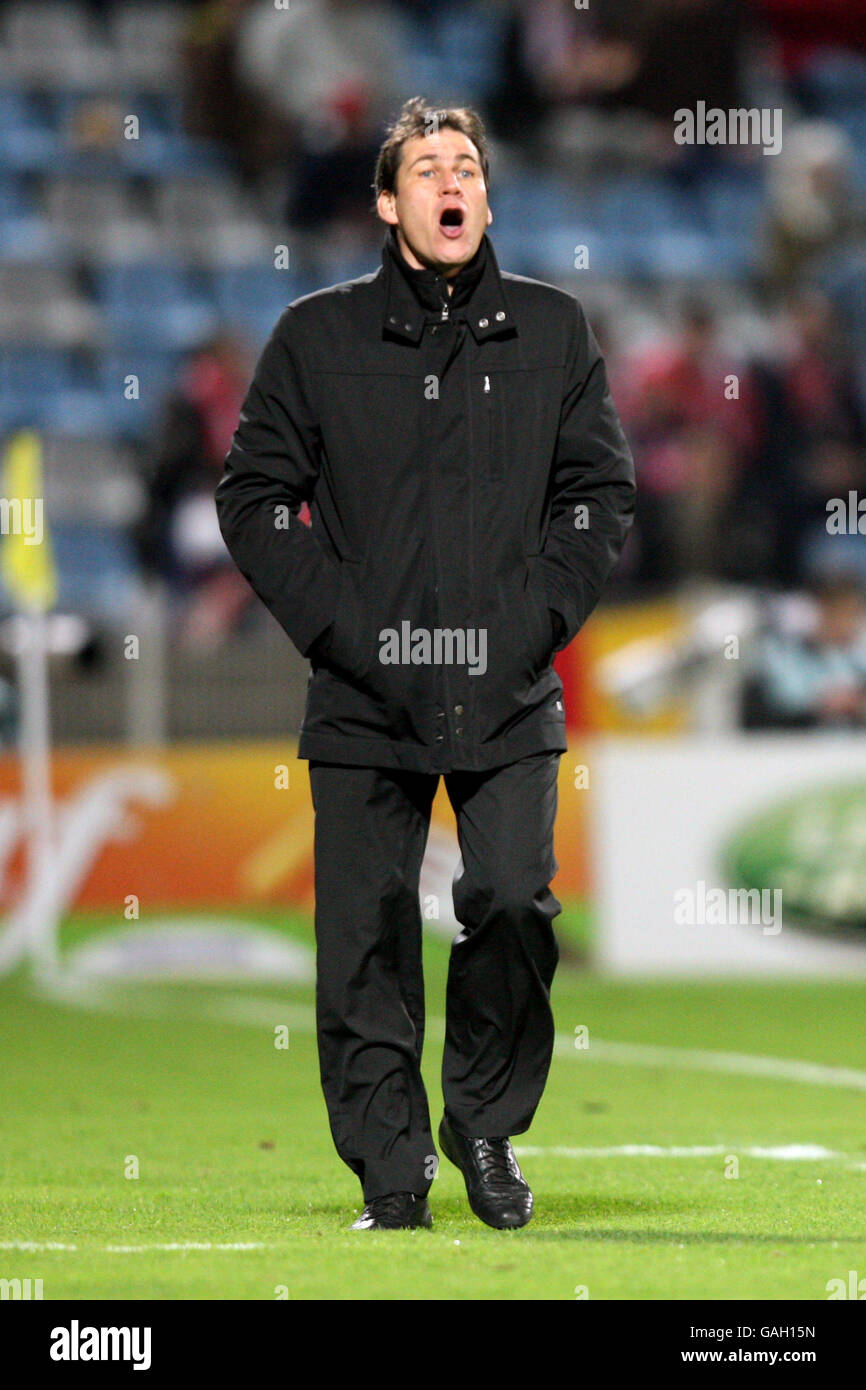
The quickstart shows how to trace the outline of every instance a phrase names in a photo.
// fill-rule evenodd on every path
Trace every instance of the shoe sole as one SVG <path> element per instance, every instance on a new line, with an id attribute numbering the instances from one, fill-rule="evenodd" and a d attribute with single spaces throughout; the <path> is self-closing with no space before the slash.
<path id="1" fill-rule="evenodd" d="M 356 1230 L 360 1231 L 432 1229 L 433 1223 L 432 1212 L 428 1212 L 426 1217 L 405 1225 L 391 1226 L 378 1224 L 371 1226 L 359 1227 L 353 1224 L 347 1229 L 350 1231 Z"/>

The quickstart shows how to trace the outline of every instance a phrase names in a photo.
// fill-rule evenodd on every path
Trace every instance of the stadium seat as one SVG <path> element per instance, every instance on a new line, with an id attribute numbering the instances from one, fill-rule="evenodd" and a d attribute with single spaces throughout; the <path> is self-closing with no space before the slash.
<path id="1" fill-rule="evenodd" d="M 288 271 L 278 271 L 265 264 L 257 262 L 218 270 L 214 274 L 212 280 L 215 305 L 222 319 L 242 325 L 254 336 L 260 336 L 263 328 L 268 323 L 272 326 L 289 303 L 314 287 L 309 281 Z"/>
<path id="2" fill-rule="evenodd" d="M 128 173 L 143 177 L 156 178 L 182 173 L 230 172 L 230 162 L 223 148 L 214 141 L 192 137 L 180 132 L 154 130 L 149 133 L 146 139 L 124 140 L 121 151 L 122 166 Z"/>
<path id="3" fill-rule="evenodd" d="M 76 385 L 76 372 L 71 354 L 61 349 L 30 346 L 5 346 L 0 352 L 0 428 L 4 431 L 14 428 L 27 426 L 40 428 L 49 423 L 54 402 L 61 391 Z"/>
<path id="4" fill-rule="evenodd" d="M 114 47 L 114 55 L 119 78 L 125 83 L 151 92 L 165 92 L 177 88 L 180 80 L 179 63 L 181 36 L 188 19 L 188 8 L 181 4 L 161 3 L 131 3 L 112 6 L 109 12 L 109 31 Z"/>
<path id="5" fill-rule="evenodd" d="M 31 200 L 25 192 L 23 182 L 17 178 L 4 175 L 0 179 L 0 222 L 13 217 L 18 217 L 30 212 L 32 208 Z"/>
<path id="6" fill-rule="evenodd" d="M 171 253 L 201 262 L 209 260 L 209 247 L 216 234 L 228 225 L 250 226 L 249 217 L 243 221 L 244 206 L 231 180 L 206 174 L 198 176 L 173 176 L 156 181 L 153 192 L 153 201 L 157 225 L 162 245 Z"/>
<path id="7" fill-rule="evenodd" d="M 19 0 L 8 6 L 2 20 L 2 37 L 8 70 L 21 85 L 45 89 L 94 89 L 109 79 L 112 71 L 112 56 L 101 32 L 85 5 L 74 0 Z"/>
<path id="8" fill-rule="evenodd" d="M 112 341 L 116 343 L 134 343 L 153 349 L 181 349 L 195 344 L 210 329 L 214 317 L 212 308 L 200 290 L 195 287 L 190 272 L 184 264 L 163 262 L 132 262 L 99 268 L 96 273 L 97 297 L 104 312 Z"/>
<path id="9" fill-rule="evenodd" d="M 45 106 L 39 102 L 34 94 L 13 89 L 0 91 L 0 130 L 2 134 L 2 158 L 5 171 L 23 174 L 48 170 L 57 156 L 56 133 Z"/>
<path id="10" fill-rule="evenodd" d="M 446 4 L 418 16 L 402 14 L 403 40 L 403 82 L 407 91 L 436 91 L 442 101 L 465 102 L 467 91 L 482 97 L 492 91 L 500 79 L 504 32 L 508 14 L 505 7 L 470 5 L 450 6 Z"/>
<path id="11" fill-rule="evenodd" d="M 181 354 L 154 350 L 136 343 L 124 349 L 113 346 L 101 355 L 97 367 L 98 384 L 103 395 L 106 413 L 113 429 L 122 436 L 137 439 L 145 439 L 155 425 L 164 400 L 175 379 Z M 132 376 L 137 378 L 138 395 L 128 400 L 127 391 Z"/>
<path id="12" fill-rule="evenodd" d="M 71 346 L 92 343 L 96 337 L 98 325 L 92 304 L 79 293 L 73 274 L 61 265 L 36 262 L 29 265 L 0 263 L 0 342 L 24 343 L 29 341 Z"/>
<path id="13" fill-rule="evenodd" d="M 61 610 L 70 611 L 108 622 L 122 621 L 131 609 L 131 601 L 138 582 L 135 553 L 125 527 L 99 525 L 88 522 L 53 522 L 49 513 L 52 547 L 58 575 L 59 605 Z"/>
<path id="14" fill-rule="evenodd" d="M 37 215 L 26 213 L 20 216 L 13 214 L 7 217 L 0 217 L 0 257 L 4 263 L 23 264 L 38 259 L 46 261 L 51 259 L 58 263 L 64 258 L 65 250 L 63 240 L 46 220 Z"/>
<path id="15" fill-rule="evenodd" d="M 67 242 L 78 247 L 86 248 L 92 245 L 92 240 L 106 225 L 127 219 L 132 214 L 135 205 L 129 182 L 116 174 L 98 178 L 81 177 L 67 173 L 61 173 L 45 180 L 42 196 L 42 206 L 45 214 Z"/>
<path id="16" fill-rule="evenodd" d="M 87 522 L 108 526 L 128 525 L 138 515 L 143 502 L 141 483 L 131 450 L 102 431 L 73 433 L 65 430 L 47 430 L 42 439 L 45 497 L 45 504 L 52 521 Z"/>

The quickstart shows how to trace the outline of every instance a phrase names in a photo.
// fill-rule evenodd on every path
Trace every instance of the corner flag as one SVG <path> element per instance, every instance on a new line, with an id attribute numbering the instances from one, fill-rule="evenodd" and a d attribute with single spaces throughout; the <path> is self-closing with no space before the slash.
<path id="1" fill-rule="evenodd" d="M 50 538 L 43 518 L 43 480 L 41 440 L 33 430 L 20 430 L 12 438 L 7 448 L 3 464 L 2 496 L 0 502 L 3 523 L 0 550 L 0 574 L 17 607 L 33 612 L 44 612 L 55 604 L 57 599 L 57 579 Z"/>
<path id="2" fill-rule="evenodd" d="M 52 793 L 48 663 L 48 611 L 57 601 L 57 575 L 44 515 L 41 439 L 33 430 L 23 429 L 11 436 L 3 460 L 0 505 L 0 575 L 18 610 L 15 646 L 20 706 L 18 745 L 21 773 L 21 819 L 27 850 L 28 873 L 25 892 L 8 920 L 1 955 L 29 954 L 39 974 L 55 974 L 58 967 L 58 932 L 60 909 L 56 896 L 57 827 Z"/>

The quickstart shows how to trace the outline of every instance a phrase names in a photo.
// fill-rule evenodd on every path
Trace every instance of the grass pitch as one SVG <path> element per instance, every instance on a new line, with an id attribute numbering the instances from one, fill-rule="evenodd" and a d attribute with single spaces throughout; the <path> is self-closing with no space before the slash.
<path id="1" fill-rule="evenodd" d="M 0 985 L 3 1094 L 0 1166 L 0 1278 L 42 1278 L 45 1299 L 635 1299 L 826 1299 L 831 1279 L 866 1278 L 866 984 L 615 983 L 561 969 L 553 989 L 559 1041 L 547 1090 L 531 1131 L 514 1142 L 536 1197 L 536 1216 L 524 1230 L 498 1233 L 481 1225 L 468 1210 L 461 1176 L 444 1159 L 431 1192 L 433 1231 L 353 1234 L 346 1229 L 361 1206 L 359 1186 L 332 1149 L 318 1078 L 311 988 L 123 987 L 91 1009 L 37 997 L 23 972 Z M 434 939 L 425 946 L 430 1024 L 424 1066 L 435 1129 L 442 1108 L 438 1074 L 447 946 Z M 289 1026 L 289 1048 L 275 1048 L 275 1027 Z M 579 1028 L 588 1029 L 588 1048 L 573 1046 Z"/>

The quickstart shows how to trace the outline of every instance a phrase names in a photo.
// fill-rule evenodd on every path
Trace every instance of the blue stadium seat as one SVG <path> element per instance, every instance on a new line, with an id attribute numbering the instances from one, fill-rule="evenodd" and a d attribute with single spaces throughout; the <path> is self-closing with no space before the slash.
<path id="1" fill-rule="evenodd" d="M 57 157 L 57 136 L 43 105 L 27 93 L 13 89 L 5 89 L 0 92 L 0 136 L 3 164 L 8 171 L 24 173 L 46 171 Z"/>
<path id="2" fill-rule="evenodd" d="M 72 436 L 79 435 L 91 435 L 110 432 L 116 420 L 116 412 L 112 402 L 96 382 L 86 385 L 79 385 L 63 388 L 52 397 L 46 411 L 45 426 Z"/>
<path id="3" fill-rule="evenodd" d="M 508 12 L 506 7 L 484 7 L 472 5 L 449 10 L 446 6 L 441 11 L 439 25 L 439 51 L 443 68 L 452 83 L 456 82 L 475 98 L 488 94 L 498 84 L 500 76 L 505 28 Z"/>
<path id="4" fill-rule="evenodd" d="M 173 130 L 164 131 L 154 130 L 147 133 L 147 138 L 124 140 L 120 154 L 124 169 L 131 174 L 152 177 L 181 173 L 231 173 L 231 163 L 225 151 L 217 142 L 189 136 Z"/>
<path id="5" fill-rule="evenodd" d="M 5 430 L 26 426 L 41 428 L 49 425 L 57 397 L 62 391 L 75 386 L 77 375 L 71 354 L 65 350 L 43 347 L 5 347 L 0 352 L 0 429 Z"/>
<path id="6" fill-rule="evenodd" d="M 0 393 L 23 392 L 46 394 L 75 383 L 76 374 L 71 355 L 62 349 L 23 346 L 19 347 L 5 347 L 0 353 Z"/>
<path id="7" fill-rule="evenodd" d="M 32 203 L 19 179 L 3 174 L 0 178 L 0 221 L 23 216 L 32 212 Z"/>
<path id="8" fill-rule="evenodd" d="M 51 523 L 51 539 L 58 576 L 58 601 L 60 608 L 110 620 L 121 619 L 129 610 L 136 580 L 137 568 L 133 548 L 126 532 L 120 527 L 61 521 Z"/>
<path id="9" fill-rule="evenodd" d="M 178 349 L 194 345 L 214 324 L 213 308 L 195 284 L 192 276 L 184 266 L 165 262 L 131 262 L 101 268 L 96 274 L 97 297 L 105 313 L 112 339 L 116 342 L 132 342 L 155 349 Z"/>
<path id="10" fill-rule="evenodd" d="M 754 234 L 763 215 L 765 204 L 765 194 L 763 182 L 759 174 L 752 175 L 725 169 L 706 176 L 696 191 L 698 199 L 710 230 L 719 234 L 734 233 L 743 238 Z"/>
<path id="11" fill-rule="evenodd" d="M 674 231 L 688 225 L 688 204 L 680 192 L 659 179 L 642 176 L 624 176 L 610 181 L 598 189 L 594 201 L 595 215 L 606 230 L 621 231 L 653 232 L 666 229 Z"/>
<path id="12" fill-rule="evenodd" d="M 166 396 L 175 382 L 181 354 L 154 351 L 139 345 L 131 346 L 127 349 L 114 347 L 102 355 L 98 365 L 98 380 L 111 427 L 122 435 L 138 439 L 145 438 L 154 427 Z M 126 390 L 131 376 L 137 377 L 138 398 L 127 399 Z"/>
<path id="13" fill-rule="evenodd" d="M 212 279 L 214 301 L 221 318 L 229 322 L 249 327 L 258 326 L 269 320 L 272 325 L 290 302 L 318 285 L 289 271 L 279 271 L 257 262 L 252 264 L 222 268 L 213 272 Z"/>
<path id="14" fill-rule="evenodd" d="M 61 264 L 66 258 L 66 249 L 63 239 L 45 218 L 35 214 L 0 216 L 0 259 L 4 262 L 31 262 L 37 259 L 51 260 L 54 264 Z"/>
<path id="15" fill-rule="evenodd" d="M 531 221 L 534 226 L 565 224 L 588 212 L 591 196 L 589 191 L 577 190 L 565 181 L 548 175 L 528 173 L 513 175 L 506 180 L 494 182 L 490 195 L 490 202 L 496 220 L 502 225 L 515 226 L 526 229 Z"/>
<path id="16" fill-rule="evenodd" d="M 403 33 L 402 75 L 407 91 L 436 93 L 442 100 L 470 101 L 482 98 L 494 89 L 500 78 L 505 27 L 508 19 L 508 7 L 471 4 L 441 4 L 417 16 L 404 14 L 396 16 L 402 23 Z"/>

